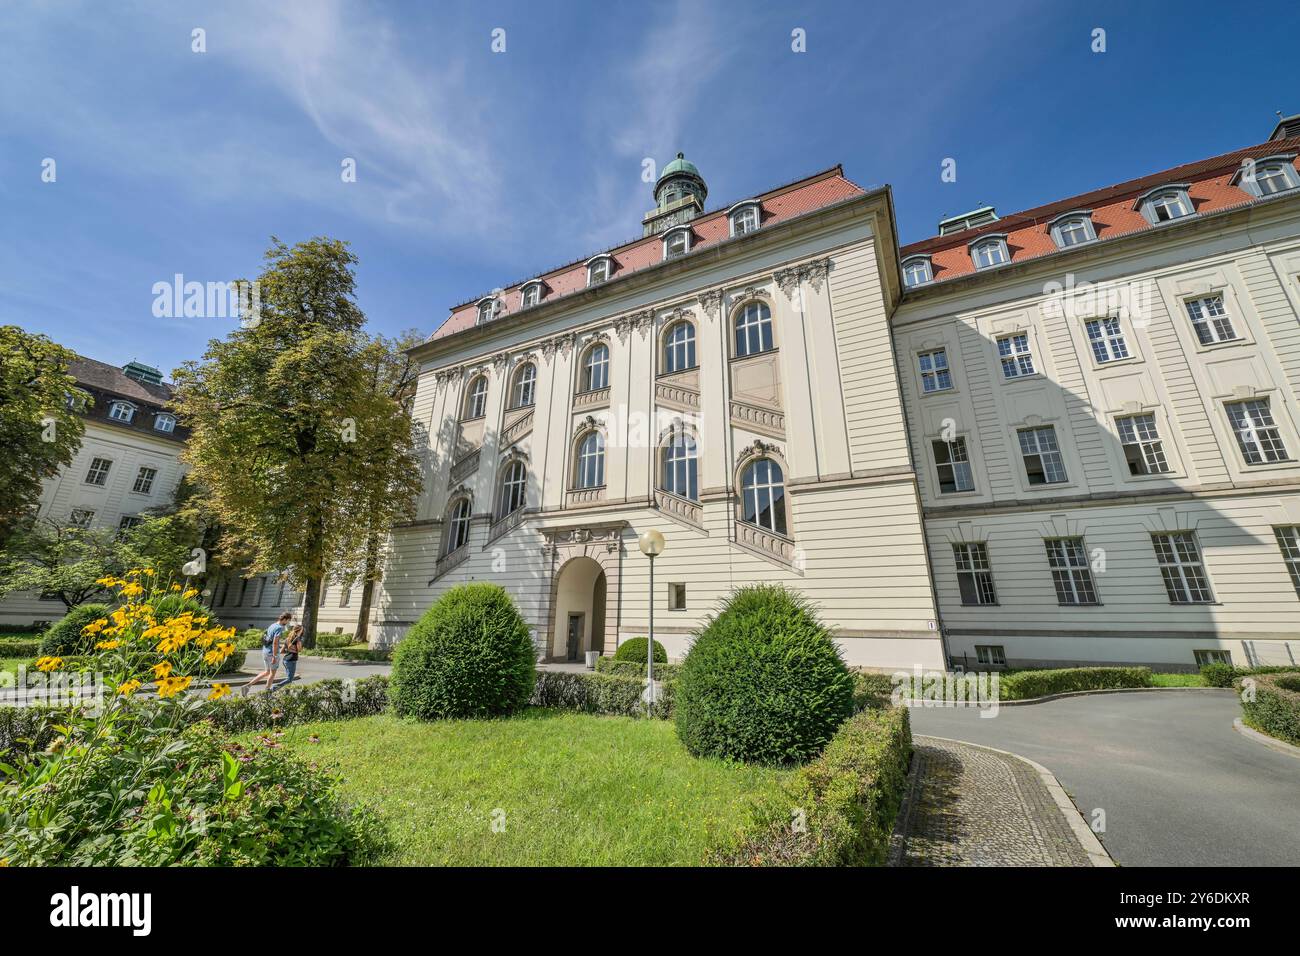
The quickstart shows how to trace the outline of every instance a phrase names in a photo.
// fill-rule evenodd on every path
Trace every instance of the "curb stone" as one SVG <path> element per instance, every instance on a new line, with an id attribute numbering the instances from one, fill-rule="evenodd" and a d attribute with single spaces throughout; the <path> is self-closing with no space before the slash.
<path id="1" fill-rule="evenodd" d="M 926 738 L 960 744 L 992 752 L 1019 760 L 1033 769 L 1053 799 L 1065 820 L 1094 867 L 1116 867 L 1116 863 L 1087 824 L 1083 816 L 1054 775 L 1044 766 L 1019 754 L 965 741 L 931 735 L 915 735 L 919 738 Z M 908 797 L 912 797 L 910 787 Z"/>
<path id="2" fill-rule="evenodd" d="M 1233 723 L 1234 730 L 1246 738 L 1276 751 L 1293 757 L 1300 758 L 1300 748 L 1287 742 L 1255 730 L 1244 724 L 1243 718 L 1237 717 Z"/>
<path id="3" fill-rule="evenodd" d="M 1071 697 L 1124 693 L 1169 692 L 1234 692 L 1232 688 L 1204 687 L 1150 687 L 1146 688 L 1115 688 L 1073 691 L 1033 698 L 1010 700 L 998 700 L 998 707 L 1009 707 L 1038 704 Z M 949 701 L 921 701 L 925 707 L 974 707 L 975 705 L 965 703 L 959 704 Z M 899 702 L 903 706 L 916 706 L 916 699 L 909 699 Z"/>

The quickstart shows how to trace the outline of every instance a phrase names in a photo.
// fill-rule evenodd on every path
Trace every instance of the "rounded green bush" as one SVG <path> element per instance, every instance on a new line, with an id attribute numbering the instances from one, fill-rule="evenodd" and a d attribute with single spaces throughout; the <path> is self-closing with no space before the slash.
<path id="1" fill-rule="evenodd" d="M 614 657 L 615 661 L 630 661 L 644 664 L 647 659 L 647 647 L 648 637 L 635 637 L 627 640 L 618 645 Z M 659 663 L 667 663 L 667 654 L 662 644 L 657 639 L 654 643 L 654 662 Z"/>
<path id="2" fill-rule="evenodd" d="M 757 585 L 739 589 L 701 631 L 684 660 L 676 686 L 676 727 L 679 738 L 692 754 L 772 764 L 804 762 L 818 754 L 853 710 L 854 681 L 830 635 L 808 603 L 798 594 L 779 586 Z"/>
<path id="3" fill-rule="evenodd" d="M 94 621 L 108 616 L 112 609 L 108 605 L 96 603 L 86 603 L 73 608 L 60 620 L 52 624 L 43 632 L 39 648 L 39 656 L 56 656 L 63 657 L 90 653 L 97 638 L 82 635 L 82 629 Z"/>
<path id="4" fill-rule="evenodd" d="M 441 597 L 417 622 L 398 645 L 393 660 L 390 695 L 397 713 L 422 719 L 491 717 L 509 714 L 525 706 L 533 692 L 536 653 L 527 626 L 507 592 L 496 584 L 472 583 L 453 588 Z"/>

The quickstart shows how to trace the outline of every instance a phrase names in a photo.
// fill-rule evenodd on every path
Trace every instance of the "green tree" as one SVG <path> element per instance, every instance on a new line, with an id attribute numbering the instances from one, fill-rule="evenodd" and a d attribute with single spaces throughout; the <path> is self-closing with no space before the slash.
<path id="1" fill-rule="evenodd" d="M 374 346 L 363 330 L 365 318 L 355 301 L 355 257 L 345 242 L 320 236 L 291 247 L 273 238 L 256 286 L 259 309 L 223 340 L 211 340 L 201 361 L 189 362 L 175 372 L 175 408 L 192 433 L 184 456 L 207 495 L 206 504 L 221 529 L 222 552 L 247 556 L 251 573 L 284 572 L 295 588 L 303 590 L 305 645 L 314 646 L 322 581 L 362 553 L 372 524 L 362 508 L 375 501 L 371 488 L 391 485 L 394 455 L 404 458 L 399 467 L 415 468 L 408 418 L 403 431 L 394 425 L 393 402 L 378 400 L 368 359 Z"/>
<path id="2" fill-rule="evenodd" d="M 0 458 L 0 546 L 30 516 L 40 498 L 42 482 L 70 464 L 81 443 L 85 428 L 80 416 L 68 404 L 68 396 L 74 394 L 75 380 L 66 370 L 76 354 L 39 334 L 31 334 L 14 325 L 0 326 L 0 446 L 4 451 Z"/>

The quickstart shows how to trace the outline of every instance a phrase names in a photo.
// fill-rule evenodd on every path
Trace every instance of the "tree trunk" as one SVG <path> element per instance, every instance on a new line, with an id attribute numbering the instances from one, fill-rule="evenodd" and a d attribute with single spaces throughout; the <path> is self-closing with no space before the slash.
<path id="1" fill-rule="evenodd" d="M 303 649 L 311 649 L 315 647 L 316 641 L 318 610 L 321 588 L 321 577 L 309 577 L 306 582 L 302 623 L 303 629 Z"/>
<path id="2" fill-rule="evenodd" d="M 360 603 L 358 620 L 354 637 L 355 642 L 368 642 L 368 620 L 370 613 L 375 582 L 371 577 L 367 576 L 364 580 Z"/>

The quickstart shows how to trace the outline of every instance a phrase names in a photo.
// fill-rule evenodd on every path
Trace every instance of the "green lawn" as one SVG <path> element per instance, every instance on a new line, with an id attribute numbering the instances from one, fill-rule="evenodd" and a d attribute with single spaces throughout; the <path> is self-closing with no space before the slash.
<path id="1" fill-rule="evenodd" d="M 280 741 L 308 757 L 336 766 L 349 793 L 368 800 L 387 820 L 396 845 L 387 862 L 398 865 L 693 865 L 701 862 L 714 834 L 732 832 L 744 822 L 753 799 L 776 789 L 788 771 L 690 757 L 678 741 L 672 723 L 534 709 L 510 720 L 416 723 L 387 715 L 286 728 Z M 504 826 L 502 832 L 493 832 L 494 811 Z"/>
<path id="2" fill-rule="evenodd" d="M 0 673 L 8 673 L 16 676 L 19 665 L 26 664 L 30 667 L 32 660 L 26 657 L 17 658 L 5 657 L 0 657 Z"/>

